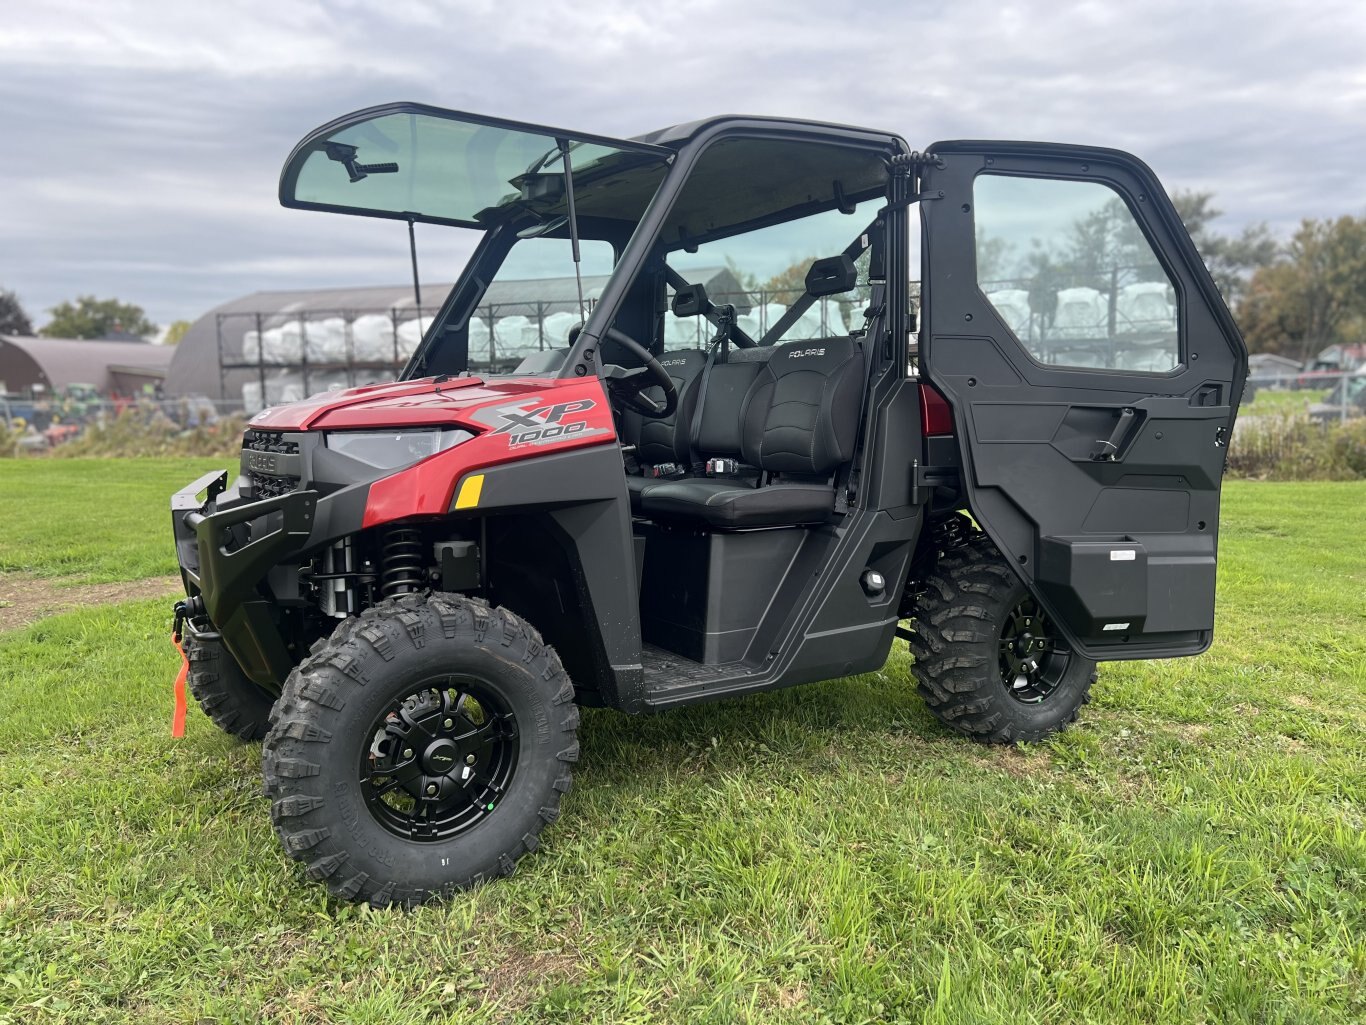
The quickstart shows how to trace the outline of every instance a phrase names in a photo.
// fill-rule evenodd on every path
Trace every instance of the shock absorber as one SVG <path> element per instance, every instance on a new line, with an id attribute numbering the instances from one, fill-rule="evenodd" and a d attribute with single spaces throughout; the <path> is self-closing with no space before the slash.
<path id="1" fill-rule="evenodd" d="M 412 528 L 396 528 L 388 532 L 383 543 L 381 559 L 381 590 L 384 598 L 419 590 L 423 583 L 423 549 L 420 532 Z"/>

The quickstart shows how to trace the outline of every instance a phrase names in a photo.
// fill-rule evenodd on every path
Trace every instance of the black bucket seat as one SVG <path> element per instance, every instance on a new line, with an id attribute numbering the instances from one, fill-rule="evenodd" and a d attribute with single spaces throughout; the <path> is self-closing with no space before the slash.
<path id="1" fill-rule="evenodd" d="M 706 356 L 701 350 L 690 349 L 667 352 L 658 358 L 678 390 L 678 402 L 674 413 L 664 418 L 648 418 L 628 409 L 621 417 L 621 437 L 626 444 L 634 446 L 636 460 L 641 466 L 641 474 L 628 474 L 626 479 L 633 509 L 640 512 L 642 492 L 661 482 L 650 474 L 652 467 L 674 464 L 685 470 L 690 465 L 691 431 L 698 394 L 697 385 L 706 363 Z M 646 389 L 646 393 L 662 400 L 662 388 Z"/>
<path id="2" fill-rule="evenodd" d="M 747 528 L 824 523 L 835 510 L 834 472 L 853 457 L 865 379 L 863 351 L 851 337 L 794 342 L 774 347 L 763 363 L 739 362 L 715 365 L 710 372 L 695 435 L 697 456 L 703 460 L 730 455 L 733 446 L 745 463 L 763 473 L 759 487 L 741 481 L 703 477 L 657 482 L 640 493 L 643 513 L 658 520 L 685 519 L 720 528 Z M 735 393 L 738 384 L 748 384 L 737 403 Z"/>

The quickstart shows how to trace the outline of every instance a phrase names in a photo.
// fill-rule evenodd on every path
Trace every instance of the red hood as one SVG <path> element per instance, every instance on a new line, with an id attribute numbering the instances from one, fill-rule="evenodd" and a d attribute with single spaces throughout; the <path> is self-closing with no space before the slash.
<path id="1" fill-rule="evenodd" d="M 548 378 L 494 378 L 488 381 L 478 377 L 428 378 L 321 393 L 303 401 L 262 410 L 248 422 L 254 429 L 298 431 L 305 430 L 382 428 L 404 426 L 429 426 L 459 424 L 483 430 L 486 424 L 470 416 L 479 407 L 512 399 L 527 398 L 555 390 L 561 382 Z"/>

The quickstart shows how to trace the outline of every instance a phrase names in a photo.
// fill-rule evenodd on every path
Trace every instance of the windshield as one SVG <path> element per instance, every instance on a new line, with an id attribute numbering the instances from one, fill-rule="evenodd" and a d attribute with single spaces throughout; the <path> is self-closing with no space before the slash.
<path id="1" fill-rule="evenodd" d="M 559 140 L 568 142 L 576 191 L 643 164 L 659 165 L 656 185 L 669 152 L 655 147 L 411 105 L 358 112 L 313 133 L 298 145 L 286 164 L 281 181 L 281 203 L 288 206 L 470 227 L 486 227 L 512 216 L 532 221 L 551 221 L 567 211 L 564 166 Z"/>

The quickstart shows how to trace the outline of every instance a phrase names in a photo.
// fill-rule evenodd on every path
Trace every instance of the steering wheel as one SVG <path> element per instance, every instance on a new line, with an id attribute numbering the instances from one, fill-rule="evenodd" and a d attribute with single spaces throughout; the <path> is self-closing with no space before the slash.
<path id="1" fill-rule="evenodd" d="M 602 365 L 602 377 L 612 396 L 620 401 L 623 406 L 647 418 L 663 419 L 672 415 L 677 408 L 679 395 L 674 382 L 657 358 L 638 342 L 616 328 L 609 328 L 605 336 L 620 344 L 642 360 L 645 366 L 630 369 L 611 364 Z M 663 393 L 663 402 L 646 393 L 646 388 L 659 387 Z"/>

